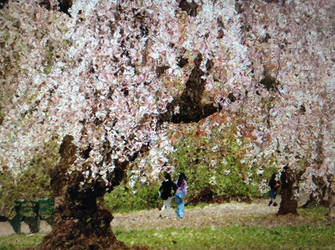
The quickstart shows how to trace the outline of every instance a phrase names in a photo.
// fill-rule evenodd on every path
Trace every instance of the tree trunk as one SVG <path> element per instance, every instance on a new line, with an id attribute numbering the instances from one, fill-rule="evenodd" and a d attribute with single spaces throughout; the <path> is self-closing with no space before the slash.
<path id="1" fill-rule="evenodd" d="M 281 191 L 281 200 L 280 207 L 278 213 L 280 215 L 289 214 L 287 213 L 297 214 L 297 209 L 298 203 L 296 199 L 295 201 L 293 190 L 294 178 L 292 173 L 290 169 L 286 168 L 285 167 L 283 171 L 281 174 L 281 180 L 282 184 Z"/>
<path id="2" fill-rule="evenodd" d="M 74 172 L 70 175 L 66 174 L 68 168 L 72 165 L 76 158 L 76 147 L 72 142 L 73 138 L 66 135 L 60 148 L 61 159 L 58 165 L 51 173 L 51 185 L 54 191 L 55 198 L 54 221 L 52 232 L 45 237 L 42 243 L 32 249 L 103 249 L 130 249 L 125 244 L 117 240 L 111 228 L 110 223 L 113 218 L 112 214 L 107 210 L 102 207 L 104 194 L 108 191 L 103 181 L 98 179 L 88 184 L 83 182 L 84 178 L 81 172 Z M 120 180 L 113 183 L 119 184 L 123 175 L 117 175 Z M 135 249 L 148 249 L 144 247 L 135 247 Z"/>
<path id="3" fill-rule="evenodd" d="M 278 213 L 280 215 L 289 214 L 287 213 L 297 214 L 297 207 L 298 205 L 297 200 L 294 199 L 293 192 L 292 188 L 282 188 L 281 193 L 281 200 L 280 207 Z"/>
<path id="4" fill-rule="evenodd" d="M 316 186 L 317 184 L 318 189 L 313 193 L 310 194 L 309 199 L 302 207 L 303 208 L 311 207 L 320 205 L 323 206 L 328 207 L 329 205 L 329 198 L 331 194 L 331 191 L 330 184 L 325 182 L 323 178 L 322 177 L 312 176 L 313 181 Z M 329 183 L 330 181 L 330 176 L 328 181 Z"/>

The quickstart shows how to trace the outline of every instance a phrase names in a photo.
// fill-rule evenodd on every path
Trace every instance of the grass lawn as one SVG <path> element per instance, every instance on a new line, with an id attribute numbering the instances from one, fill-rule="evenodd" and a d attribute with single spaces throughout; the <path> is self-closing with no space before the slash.
<path id="1" fill-rule="evenodd" d="M 155 230 L 119 231 L 115 231 L 117 238 L 124 242 L 130 246 L 136 244 L 145 245 L 155 249 L 163 248 L 166 249 L 335 249 L 335 225 L 318 227 L 314 227 L 306 226 L 283 226 L 271 228 L 259 227 L 238 226 L 215 228 L 193 229 L 189 228 L 177 229 L 168 229 L 160 231 Z"/>
<path id="2" fill-rule="evenodd" d="M 38 234 L 16 234 L 9 236 L 1 236 L 0 239 L 0 250 L 10 250 L 21 249 L 34 246 L 40 243 L 43 239 L 43 237 L 47 234 L 36 233 Z"/>
<path id="3" fill-rule="evenodd" d="M 114 230 L 118 239 L 125 242 L 128 246 L 137 245 L 144 245 L 154 249 L 158 249 L 162 248 L 167 249 L 335 249 L 335 225 L 334 225 L 317 227 L 305 225 L 303 226 L 283 226 L 270 228 L 251 226 L 236 226 L 216 228 L 210 228 L 196 229 L 188 228 L 176 229 L 172 228 L 159 231 L 157 230 L 136 230 L 124 231 Z M 29 235 L 20 234 L 4 237 L 0 237 L 0 249 L 5 250 L 20 249 L 35 245 L 42 241 L 44 234 L 37 234 Z"/>

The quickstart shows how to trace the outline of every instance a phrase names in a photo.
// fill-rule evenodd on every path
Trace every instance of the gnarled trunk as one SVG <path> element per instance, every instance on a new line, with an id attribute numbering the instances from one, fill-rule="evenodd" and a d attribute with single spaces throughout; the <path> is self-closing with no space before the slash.
<path id="1" fill-rule="evenodd" d="M 294 198 L 293 185 L 295 180 L 292 171 L 286 167 L 285 167 L 282 173 L 281 174 L 281 184 L 282 182 L 281 191 L 281 200 L 280 207 L 278 213 L 280 215 L 289 214 L 287 213 L 297 214 L 297 209 L 298 203 L 296 199 Z"/>
<path id="2" fill-rule="evenodd" d="M 312 177 L 314 184 L 316 184 L 318 188 L 315 193 L 311 193 L 308 200 L 306 202 L 302 207 L 303 208 L 311 207 L 320 205 L 322 206 L 329 207 L 329 203 L 331 199 L 331 191 L 330 184 L 324 181 L 323 177 L 312 176 Z M 328 182 L 330 182 L 330 176 L 327 178 L 329 178 Z"/>
<path id="3" fill-rule="evenodd" d="M 110 224 L 113 217 L 111 213 L 102 207 L 103 199 L 104 194 L 109 191 L 102 180 L 95 180 L 90 183 L 84 182 L 84 177 L 81 172 L 75 172 L 68 176 L 67 170 L 76 159 L 76 147 L 72 142 L 72 136 L 65 136 L 62 144 L 60 148 L 61 160 L 57 166 L 51 173 L 51 183 L 55 197 L 54 222 L 52 232 L 45 237 L 42 243 L 32 249 L 130 249 L 125 244 L 117 240 L 111 228 Z M 119 181 L 114 180 L 113 184 L 119 184 L 123 175 L 115 175 L 114 178 L 119 178 Z M 145 249 L 147 248 L 135 247 L 137 249 Z"/>

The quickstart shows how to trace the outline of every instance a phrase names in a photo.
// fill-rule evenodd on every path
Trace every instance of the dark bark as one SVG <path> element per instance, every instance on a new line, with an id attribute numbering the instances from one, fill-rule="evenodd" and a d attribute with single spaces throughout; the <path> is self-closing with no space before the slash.
<path id="1" fill-rule="evenodd" d="M 330 186 L 329 184 L 324 181 L 323 177 L 312 176 L 313 182 L 318 188 L 314 193 L 310 194 L 309 198 L 303 206 L 302 204 L 302 208 L 317 206 L 319 205 L 327 207 L 329 206 L 329 197 L 331 193 Z M 328 181 L 329 182 L 330 180 L 330 176 Z"/>
<path id="2" fill-rule="evenodd" d="M 71 16 L 68 10 L 72 7 L 73 1 L 74 0 L 57 0 L 56 2 L 52 2 L 49 0 L 44 0 L 40 2 L 40 5 L 45 8 L 49 10 L 54 9 L 59 10 L 57 11 L 63 12 L 69 16 L 70 18 Z"/>
<path id="3" fill-rule="evenodd" d="M 200 68 L 201 63 L 203 59 L 201 54 L 199 53 L 194 62 L 195 66 L 192 71 L 181 96 L 175 98 L 173 102 L 169 103 L 167 106 L 167 112 L 161 114 L 158 118 L 159 123 L 167 122 L 178 123 L 185 123 L 198 122 L 203 119 L 219 111 L 223 108 L 212 103 L 206 104 L 201 103 L 202 96 L 205 89 L 205 80 L 201 78 L 206 74 Z M 208 61 L 206 66 L 208 72 L 213 66 L 211 61 Z M 175 113 L 174 111 L 176 107 L 179 107 L 179 112 Z"/>
<path id="4" fill-rule="evenodd" d="M 0 11 L 8 1 L 9 0 L 0 0 Z"/>
<path id="5" fill-rule="evenodd" d="M 127 165 L 116 163 L 116 171 L 109 175 L 111 186 L 107 189 L 105 182 L 101 179 L 96 179 L 91 182 L 87 182 L 81 172 L 74 172 L 70 175 L 66 174 L 68 169 L 76 159 L 76 147 L 72 142 L 72 136 L 65 136 L 59 150 L 60 154 L 62 158 L 56 168 L 50 173 L 52 178 L 51 185 L 54 192 L 55 207 L 54 210 L 54 222 L 52 232 L 45 237 L 42 243 L 31 249 L 123 249 L 130 249 L 125 244 L 117 240 L 111 228 L 110 223 L 113 218 L 112 214 L 107 210 L 103 208 L 103 197 L 106 192 L 112 190 L 114 186 L 120 183 Z M 135 247 L 135 249 L 148 249 L 144 247 Z M 89 170 L 89 166 L 83 166 L 83 169 Z"/>
<path id="6" fill-rule="evenodd" d="M 333 216 L 335 205 L 335 190 L 333 190 L 329 193 L 328 202 L 328 212 L 327 214 L 329 223 L 333 223 L 334 221 L 334 216 Z"/>
<path id="7" fill-rule="evenodd" d="M 305 208 L 314 207 L 319 205 L 319 202 L 312 193 L 311 195 L 310 193 L 309 198 L 301 207 L 301 208 Z"/>
<path id="8" fill-rule="evenodd" d="M 294 198 L 293 185 L 295 181 L 294 175 L 293 174 L 291 170 L 287 167 L 285 167 L 281 174 L 281 201 L 279 209 L 278 214 L 281 215 L 292 213 L 293 214 L 297 214 L 297 209 L 298 203 L 296 199 Z"/>
<path id="9" fill-rule="evenodd" d="M 191 2 L 186 1 L 188 0 L 181 0 L 178 7 L 181 8 L 184 12 L 185 10 L 187 14 L 194 17 L 197 15 L 198 11 L 199 10 L 197 10 L 199 6 L 193 1 Z"/>
<path id="10" fill-rule="evenodd" d="M 309 199 L 300 207 L 302 208 L 306 208 L 313 207 L 321 205 L 322 206 L 328 207 L 329 205 L 329 200 L 326 199 L 318 193 L 319 194 L 315 194 L 317 195 L 310 194 Z"/>

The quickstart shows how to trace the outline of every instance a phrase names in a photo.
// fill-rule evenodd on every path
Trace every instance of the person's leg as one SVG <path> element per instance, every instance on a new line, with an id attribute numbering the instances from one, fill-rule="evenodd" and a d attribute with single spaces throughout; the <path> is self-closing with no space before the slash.
<path id="1" fill-rule="evenodd" d="M 175 198 L 177 206 L 176 213 L 178 217 L 178 218 L 182 218 L 183 217 L 184 209 L 184 195 L 181 193 L 177 193 L 179 194 L 176 194 Z"/>
<path id="2" fill-rule="evenodd" d="M 277 192 L 277 190 L 274 190 L 273 195 L 273 202 L 274 200 L 273 206 L 277 206 L 276 198 Z"/>
<path id="3" fill-rule="evenodd" d="M 175 211 L 178 217 L 179 217 L 179 207 L 180 199 L 176 194 L 175 196 L 175 200 L 177 207 Z"/>
<path id="4" fill-rule="evenodd" d="M 182 218 L 183 216 L 183 209 L 182 211 L 183 207 L 183 203 L 181 201 L 177 206 L 177 208 L 176 213 L 178 218 Z"/>
<path id="5" fill-rule="evenodd" d="M 185 204 L 184 201 L 184 199 L 182 199 L 182 201 L 179 206 L 180 206 L 179 212 L 180 210 L 179 214 L 180 214 L 179 218 L 183 218 Z"/>
<path id="6" fill-rule="evenodd" d="M 175 195 L 175 200 L 177 205 L 176 212 L 178 218 L 182 218 L 181 211 L 183 203 L 183 195 L 178 193 L 178 194 Z"/>
<path id="7" fill-rule="evenodd" d="M 162 217 L 163 213 L 164 209 L 165 211 L 166 205 L 166 200 L 164 200 L 163 204 L 160 211 L 159 217 Z"/>
<path id="8" fill-rule="evenodd" d="M 172 197 L 169 197 L 166 201 L 166 206 L 168 217 L 170 216 L 170 209 L 172 206 L 171 205 Z"/>
<path id="9" fill-rule="evenodd" d="M 274 192 L 275 191 L 271 189 L 270 192 L 270 200 L 268 206 L 270 206 L 273 202 Z"/>

